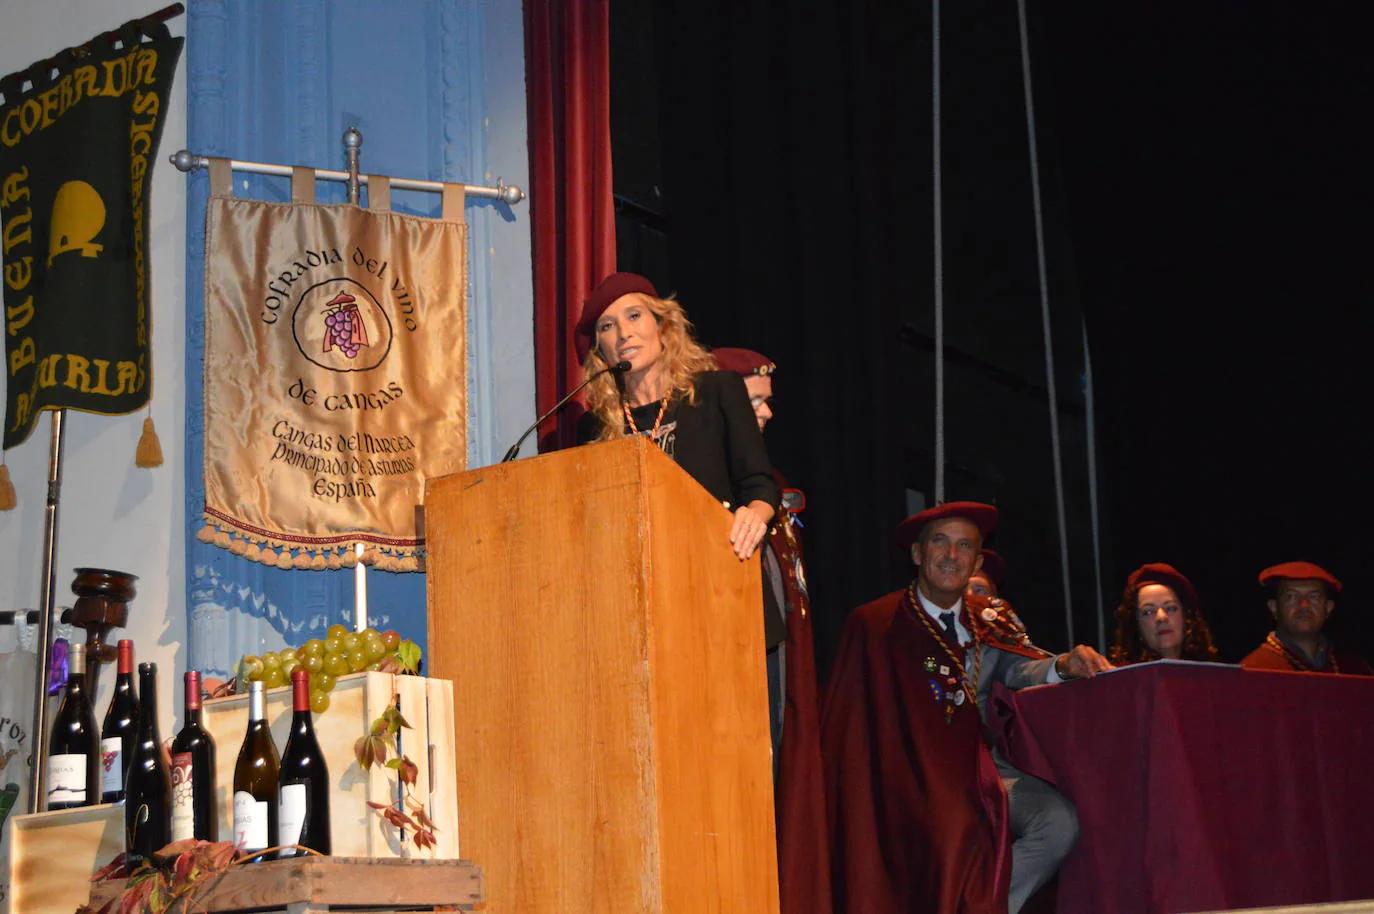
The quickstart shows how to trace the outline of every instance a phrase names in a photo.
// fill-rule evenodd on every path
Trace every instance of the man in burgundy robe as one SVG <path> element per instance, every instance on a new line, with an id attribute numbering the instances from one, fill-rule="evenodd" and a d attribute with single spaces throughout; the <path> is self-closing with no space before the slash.
<path id="1" fill-rule="evenodd" d="M 782 509 L 771 530 L 763 558 L 769 586 L 777 587 L 787 623 L 787 640 L 780 646 L 782 677 L 779 742 L 775 747 L 776 761 L 775 799 L 781 914 L 829 914 L 831 893 L 819 736 L 819 714 L 812 620 L 802 549 L 800 513 L 806 500 L 800 491 L 790 488 L 776 468 L 773 472 L 783 490 Z M 764 355 L 748 349 L 717 348 L 712 353 L 721 369 L 738 373 L 744 380 L 761 432 L 773 416 L 771 405 L 776 365 Z"/>
<path id="2" fill-rule="evenodd" d="M 1266 569 L 1259 575 L 1259 583 L 1270 589 L 1269 610 L 1275 621 L 1275 628 L 1258 648 L 1241 661 L 1242 668 L 1251 669 L 1374 675 L 1374 671 L 1365 660 L 1354 653 L 1337 648 L 1324 632 L 1326 622 L 1336 605 L 1331 595 L 1341 592 L 1341 582 L 1324 568 L 1309 562 L 1288 562 Z"/>
<path id="3" fill-rule="evenodd" d="M 822 708 L 821 734 L 836 914 L 999 914 L 1007 912 L 1012 859 L 1008 794 L 984 737 L 978 702 L 979 686 L 994 679 L 1012 688 L 1093 674 L 1110 666 L 1096 651 L 1081 645 L 1058 658 L 1033 646 L 1008 604 L 992 597 L 964 596 L 970 575 L 979 567 L 981 543 L 997 522 L 995 507 L 958 501 L 930 509 L 904 521 L 897 532 L 900 544 L 911 549 L 918 575 L 907 588 L 856 609 L 847 620 Z M 1026 885 L 1043 883 L 1047 873 L 1017 874 Z M 1032 855 L 1026 863 L 1044 869 L 1044 855 Z M 965 647 L 960 630 L 972 636 Z M 1062 853 L 1047 862 L 1056 868 Z"/>

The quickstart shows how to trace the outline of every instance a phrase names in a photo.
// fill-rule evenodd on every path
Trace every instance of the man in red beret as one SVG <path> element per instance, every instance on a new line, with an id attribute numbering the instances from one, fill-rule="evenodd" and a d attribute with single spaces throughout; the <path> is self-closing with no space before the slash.
<path id="1" fill-rule="evenodd" d="M 1074 808 L 1049 785 L 995 760 L 985 741 L 979 703 L 997 681 L 1014 688 L 1092 675 L 1111 666 L 1099 653 L 1083 645 L 1057 657 L 1033 645 L 1013 610 L 1001 599 L 965 595 L 970 576 L 981 566 L 981 544 L 997 522 L 995 507 L 959 501 L 926 510 L 904 521 L 898 529 L 899 544 L 910 548 L 917 575 L 908 587 L 855 610 L 846 622 L 822 710 L 822 738 L 836 914 L 906 914 L 929 911 L 974 914 L 1015 912 L 1052 875 L 1078 835 Z"/>
<path id="2" fill-rule="evenodd" d="M 1253 669 L 1374 675 L 1374 670 L 1358 655 L 1336 648 L 1322 630 L 1335 607 L 1333 595 L 1342 591 L 1341 582 L 1329 572 L 1314 563 L 1298 561 L 1272 566 L 1259 574 L 1259 583 L 1270 590 L 1269 610 L 1275 621 L 1275 628 L 1258 648 L 1241 661 L 1242 668 Z"/>
<path id="3" fill-rule="evenodd" d="M 983 549 L 981 565 L 970 578 L 967 591 L 969 596 L 999 597 L 1001 588 L 1007 577 L 1007 565 L 998 553 L 990 549 Z"/>
<path id="4" fill-rule="evenodd" d="M 771 702 L 779 694 L 783 700 L 770 708 L 779 731 L 775 731 L 776 805 L 781 914 L 829 914 L 830 885 L 819 733 L 819 710 L 812 624 L 798 515 L 806 503 L 801 491 L 789 488 L 777 469 L 772 470 L 783 491 L 781 518 L 773 524 L 762 558 L 769 584 L 776 589 L 787 623 L 787 640 L 767 656 Z M 742 376 L 761 432 L 773 417 L 771 406 L 776 363 L 756 351 L 739 348 L 717 348 L 711 351 L 720 369 Z"/>

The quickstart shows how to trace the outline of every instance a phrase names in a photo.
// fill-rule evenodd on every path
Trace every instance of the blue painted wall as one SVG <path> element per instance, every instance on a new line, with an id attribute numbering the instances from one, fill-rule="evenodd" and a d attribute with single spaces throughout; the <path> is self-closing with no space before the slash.
<path id="1" fill-rule="evenodd" d="M 493 184 L 499 179 L 528 189 L 522 20 L 520 0 L 190 0 L 188 30 L 188 143 L 193 152 L 242 160 L 344 170 L 343 134 L 351 125 L 363 132 L 362 171 L 402 177 Z M 187 416 L 186 483 L 187 601 L 191 667 L 225 675 L 239 656 L 297 644 L 337 622 L 351 623 L 354 601 L 353 571 L 280 571 L 194 540 L 203 507 L 203 359 L 204 217 L 208 188 L 203 172 L 187 179 Z M 491 463 L 533 418 L 532 294 L 528 203 L 514 206 L 472 199 L 467 214 L 471 229 L 469 292 L 469 466 Z M 423 644 L 425 635 L 425 576 L 367 570 L 370 616 L 378 628 L 392 627 Z M 270 200 L 289 199 L 287 179 L 239 174 L 235 178 L 235 195 Z M 437 216 L 437 195 L 393 190 L 393 209 Z M 317 184 L 320 203 L 347 199 L 342 184 Z"/>

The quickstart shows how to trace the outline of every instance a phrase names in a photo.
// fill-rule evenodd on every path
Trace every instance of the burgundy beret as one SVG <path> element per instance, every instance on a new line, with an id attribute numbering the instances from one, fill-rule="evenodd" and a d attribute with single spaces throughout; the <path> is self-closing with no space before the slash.
<path id="1" fill-rule="evenodd" d="M 1000 588 L 1004 583 L 1008 574 L 1008 566 L 1004 559 L 996 552 L 990 549 L 982 549 L 983 562 L 979 572 L 984 575 L 995 585 Z"/>
<path id="2" fill-rule="evenodd" d="M 985 540 L 996 527 L 998 517 L 996 508 L 988 504 L 964 501 L 944 503 L 927 509 L 908 518 L 899 524 L 896 534 L 898 545 L 905 550 L 919 540 L 921 532 L 928 523 L 950 518 L 960 518 L 968 521 L 977 527 Z"/>
<path id="3" fill-rule="evenodd" d="M 1155 584 L 1166 586 L 1175 591 L 1176 596 L 1195 607 L 1199 605 L 1197 594 L 1189 579 L 1168 563 L 1147 563 L 1134 570 L 1127 579 L 1126 590 L 1128 592 L 1140 585 Z"/>
<path id="4" fill-rule="evenodd" d="M 658 293 L 651 282 L 641 275 L 628 272 L 617 272 L 603 279 L 585 300 L 581 315 L 574 329 L 574 340 L 579 360 L 584 362 L 593 345 L 596 321 L 609 306 L 626 294 L 639 293 L 658 299 Z"/>
<path id="5" fill-rule="evenodd" d="M 721 370 L 734 373 L 746 378 L 753 376 L 768 376 L 776 373 L 776 365 L 764 355 L 749 349 L 724 347 L 714 349 L 710 352 Z"/>
<path id="6" fill-rule="evenodd" d="M 1277 579 L 1320 580 L 1329 585 L 1333 592 L 1338 593 L 1342 590 L 1341 582 L 1332 574 L 1319 566 L 1310 562 L 1299 561 L 1280 564 L 1266 569 L 1259 574 L 1259 583 L 1264 586 Z"/>

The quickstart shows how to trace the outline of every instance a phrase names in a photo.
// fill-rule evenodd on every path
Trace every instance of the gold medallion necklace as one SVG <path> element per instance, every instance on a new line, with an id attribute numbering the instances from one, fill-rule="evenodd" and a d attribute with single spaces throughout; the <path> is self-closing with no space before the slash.
<path id="1" fill-rule="evenodd" d="M 657 443 L 659 431 L 671 396 L 671 392 L 662 398 L 656 420 L 649 434 L 651 439 Z M 639 434 L 643 431 L 638 426 L 628 402 L 622 400 L 623 411 L 632 434 Z"/>
<path id="2" fill-rule="evenodd" d="M 1314 672 L 1322 672 L 1310 664 L 1302 657 L 1290 649 L 1277 638 L 1276 633 L 1272 632 L 1266 637 L 1265 646 L 1286 659 L 1293 668 L 1299 671 Z M 1331 673 L 1340 674 L 1339 665 L 1332 648 L 1328 646 L 1327 661 L 1331 668 Z"/>
<path id="3" fill-rule="evenodd" d="M 946 639 L 937 632 L 929 615 L 920 603 L 917 595 L 915 581 L 908 586 L 906 597 L 913 613 L 919 618 L 931 636 L 941 647 L 953 665 L 958 668 L 961 685 L 971 703 L 976 707 L 976 699 L 977 683 L 981 673 L 981 645 L 978 640 L 976 631 L 971 632 L 973 639 L 970 645 L 973 649 L 974 657 L 974 664 L 972 680 L 969 676 L 963 659 L 950 648 Z"/>

